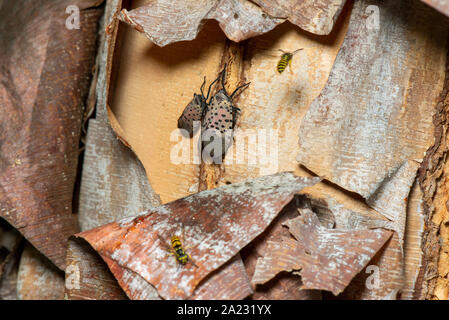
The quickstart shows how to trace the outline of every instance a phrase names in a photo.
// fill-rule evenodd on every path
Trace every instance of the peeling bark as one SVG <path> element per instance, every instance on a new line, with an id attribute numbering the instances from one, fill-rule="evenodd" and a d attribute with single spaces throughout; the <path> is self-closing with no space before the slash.
<path id="1" fill-rule="evenodd" d="M 245 0 L 219 0 L 181 1 L 156 0 L 130 11 L 123 9 L 118 18 L 134 27 L 137 31 L 142 32 L 154 43 L 161 47 L 176 42 L 195 39 L 206 20 L 211 19 L 217 20 L 221 28 L 230 40 L 237 42 L 268 32 L 287 19 L 294 24 L 309 32 L 320 35 L 326 35 L 330 33 L 346 1 L 342 0 L 298 1 L 299 0 L 282 1 L 282 3 L 262 0 L 249 1 Z"/>
<path id="2" fill-rule="evenodd" d="M 390 0 L 380 3 L 373 1 L 357 1 L 352 12 L 348 33 L 336 60 L 326 85 L 320 95 L 312 104 L 302 122 L 299 134 L 300 149 L 297 160 L 309 169 L 348 190 L 358 193 L 368 200 L 375 194 L 406 161 L 413 160 L 420 162 L 432 142 L 433 134 L 432 116 L 437 99 L 443 85 L 444 71 L 441 66 L 445 58 L 446 50 L 445 43 L 448 33 L 446 28 L 440 24 L 433 24 L 435 12 L 416 1 L 394 1 Z M 381 28 L 370 30 L 367 26 L 366 6 L 375 4 L 379 6 Z M 433 35 L 431 39 L 427 38 L 428 33 Z M 423 46 L 426 54 L 422 54 Z"/>
<path id="3" fill-rule="evenodd" d="M 40 251 L 61 269 L 64 269 L 67 238 L 78 230 L 76 222 L 72 214 L 72 199 L 77 167 L 79 140 L 83 107 L 87 95 L 96 46 L 97 23 L 102 13 L 101 0 L 79 1 L 5 1 L 0 8 L 0 28 L 2 35 L 0 39 L 0 103 L 3 107 L 0 122 L 0 215 L 13 225 Z M 66 8 L 70 5 L 77 5 L 80 10 L 80 29 L 66 29 Z"/>
<path id="4" fill-rule="evenodd" d="M 267 283 L 262 285 L 253 285 L 254 293 L 249 297 L 253 300 L 317 300 L 321 299 L 321 291 L 317 290 L 302 290 L 302 282 L 299 276 L 286 272 L 282 272 L 276 276 Z M 242 253 L 247 273 L 249 278 L 253 278 L 258 258 L 268 255 L 267 246 L 268 241 L 280 241 L 281 238 L 290 236 L 288 230 L 282 225 L 288 220 L 297 216 L 297 204 L 300 200 L 297 198 L 286 206 L 265 232 L 257 238 L 249 245 L 243 249 Z"/>
<path id="5" fill-rule="evenodd" d="M 445 0 L 420 0 L 423 2 L 431 6 L 447 16 L 449 16 L 449 3 Z"/>
<path id="6" fill-rule="evenodd" d="M 246 0 L 222 0 L 178 1 L 157 0 L 129 12 L 125 9 L 120 12 L 119 19 L 129 24 L 139 31 L 144 33 L 151 41 L 159 46 L 164 46 L 176 42 L 195 39 L 207 19 L 214 19 L 218 21 L 222 29 L 229 39 L 238 42 L 246 39 L 266 32 L 273 29 L 275 26 L 284 21 L 284 19 L 277 19 L 265 14 L 258 6 L 251 2 Z"/>
<path id="7" fill-rule="evenodd" d="M 256 3 L 266 12 L 270 15 L 276 17 L 283 17 L 288 19 L 292 23 L 309 32 L 320 35 L 326 35 L 330 33 L 342 9 L 347 0 L 291 0 L 287 1 L 279 0 L 251 0 Z"/>
<path id="8" fill-rule="evenodd" d="M 61 300 L 64 296 L 64 273 L 53 265 L 49 260 L 29 244 L 27 244 L 23 250 L 18 271 L 17 284 L 17 292 L 19 300 Z"/>
<path id="9" fill-rule="evenodd" d="M 446 75 L 444 87 L 441 93 L 433 120 L 435 127 L 434 135 L 435 139 L 434 145 L 428 150 L 419 170 L 418 180 L 423 193 L 423 201 L 425 217 L 424 232 L 422 239 L 422 249 L 424 253 L 422 259 L 422 265 L 416 283 L 416 289 L 414 293 L 414 298 L 421 299 L 444 299 L 448 297 L 449 293 L 449 287 L 447 279 L 448 266 L 446 256 L 449 246 L 446 241 L 447 227 L 446 222 L 447 202 L 447 194 L 445 191 L 447 188 L 447 169 L 448 133 L 447 129 L 448 125 L 449 87 L 449 73 L 448 60 L 446 60 Z"/>
<path id="10" fill-rule="evenodd" d="M 447 284 L 444 275 L 444 252 L 437 244 L 439 232 L 445 234 L 445 213 L 438 210 L 426 232 L 427 236 L 433 233 L 422 270 L 426 270 L 426 259 L 430 257 L 435 261 L 425 276 L 416 272 L 420 265 L 421 252 L 418 245 L 424 226 L 422 222 L 422 196 L 427 206 L 427 213 L 433 213 L 435 204 L 442 209 L 444 190 L 434 202 L 429 196 L 437 186 L 444 189 L 444 182 L 437 182 L 444 159 L 432 160 L 430 165 L 437 164 L 437 170 L 427 167 L 427 156 L 419 172 L 426 172 L 423 197 L 413 186 L 417 168 L 432 141 L 435 122 L 431 123 L 435 102 L 442 87 L 442 66 L 446 48 L 440 44 L 447 34 L 447 29 L 430 23 L 440 17 L 417 1 L 408 0 L 403 2 L 360 1 L 355 7 L 348 36 L 336 62 L 327 86 L 340 82 L 345 83 L 337 90 L 350 90 L 351 94 L 341 93 L 346 99 L 342 105 L 349 108 L 342 113 L 342 125 L 337 124 L 337 128 L 350 128 L 347 132 L 320 127 L 330 119 L 315 119 L 299 134 L 304 134 L 315 128 L 339 139 L 348 132 L 367 132 L 368 143 L 355 140 L 348 134 L 347 139 L 356 147 L 367 146 L 377 152 L 365 153 L 358 150 L 344 159 L 339 159 L 351 146 L 330 142 L 328 151 L 319 144 L 315 147 L 320 150 L 309 163 L 320 164 L 323 157 L 329 157 L 334 165 L 322 165 L 333 172 L 327 179 L 343 188 L 330 184 L 314 191 L 325 204 L 317 214 L 323 226 L 354 230 L 383 227 L 397 232 L 367 265 L 374 264 L 381 269 L 381 286 L 374 290 L 366 288 L 367 269 L 363 269 L 351 282 L 339 298 L 351 297 L 361 299 L 392 299 L 416 296 L 420 290 L 411 289 L 426 284 L 434 297 L 445 297 Z M 312 46 L 292 61 L 298 75 L 275 78 L 266 71 L 266 77 L 272 79 L 264 84 L 265 91 L 261 92 L 260 88 L 252 88 L 242 95 L 244 107 L 240 125 L 252 127 L 272 125 L 287 126 L 292 119 L 300 119 L 308 106 L 308 99 L 320 90 L 318 81 L 312 85 L 317 72 L 310 68 L 312 52 Z M 185 58 L 178 62 L 179 52 L 192 53 L 184 43 L 159 51 L 150 46 L 131 55 L 124 55 L 132 58 L 144 54 L 147 60 L 169 57 L 164 66 L 175 64 L 173 71 L 162 68 L 156 62 L 150 71 L 158 71 L 151 82 L 156 82 L 159 74 L 167 78 L 180 77 L 180 72 L 169 72 L 183 70 L 182 75 L 202 80 L 203 72 L 192 64 L 199 63 L 213 65 L 203 69 L 216 71 L 220 60 L 203 59 L 210 43 L 202 40 L 205 49 L 195 53 L 198 59 Z M 244 46 L 234 46 L 240 53 L 236 55 L 236 78 L 257 78 L 261 82 L 260 70 L 269 70 L 279 57 L 271 52 L 280 45 L 272 44 L 274 36 L 256 38 Z M 189 299 L 215 297 L 210 293 L 217 292 L 227 297 L 247 296 L 244 277 L 229 277 L 240 281 L 242 290 L 231 290 L 212 281 L 214 275 L 222 275 L 221 281 L 225 281 L 227 274 L 236 271 L 241 272 L 241 260 L 237 257 L 202 279 Z M 123 266 L 108 256 L 102 255 L 129 297 L 135 299 L 150 299 L 159 298 L 156 290 L 141 274 Z M 311 298 L 307 290 L 295 290 L 305 284 L 298 276 L 281 272 L 264 286 L 254 287 L 253 299 L 276 298 Z M 199 183 L 189 188 L 189 192 L 217 187 L 229 181 L 242 181 L 257 174 L 262 167 L 242 173 L 232 165 L 202 168 Z M 117 115 L 115 131 L 131 148 L 136 145 L 134 124 L 129 119 L 130 109 L 124 109 Z M 377 5 L 380 9 L 380 30 L 368 28 L 369 15 L 366 10 L 369 5 Z M 170 105 L 179 102 L 176 93 L 188 91 L 185 86 L 172 79 L 174 89 L 170 92 Z M 387 143 L 373 141 L 370 129 L 383 124 L 381 136 L 389 137 Z M 264 251 L 269 232 L 265 231 L 249 248 Z M 363 198 L 354 193 L 351 200 L 340 202 L 319 192 L 327 191 L 328 195 L 349 194 L 348 190 L 361 194 Z M 322 96 L 330 88 L 325 88 L 322 95 L 312 104 L 311 109 L 335 102 L 335 96 L 328 95 L 324 104 Z M 163 197 L 179 198 L 188 189 L 176 188 L 169 196 L 166 189 Z M 235 37 L 243 36 L 231 24 L 219 24 Z M 156 178 L 149 172 L 161 170 L 145 162 L 146 153 L 142 159 L 151 180 Z M 162 167 L 186 181 L 185 171 Z M 251 277 L 250 257 L 243 255 L 247 271 Z M 289 42 L 279 47 L 296 49 L 297 42 Z M 289 148 L 281 147 L 287 159 L 290 150 L 295 150 L 292 143 Z M 243 1 L 221 1 L 222 5 L 237 5 Z M 308 156 L 309 148 L 300 145 L 304 157 Z M 92 137 L 100 124 L 93 121 Z M 293 166 L 283 158 L 280 167 Z M 141 196 L 146 187 L 140 188 L 133 196 Z M 262 113 L 253 112 L 258 105 L 263 105 Z M 123 204 L 132 198 L 129 194 L 123 196 Z M 142 204 L 146 200 L 135 198 L 134 204 Z M 94 190 L 97 179 L 92 179 L 90 190 Z M 119 159 L 127 151 L 121 150 L 116 154 Z M 322 174 L 321 167 L 317 170 L 306 164 L 314 172 Z M 128 210 L 127 215 L 131 218 L 137 211 Z M 327 143 L 324 138 L 313 136 L 321 143 Z M 353 66 L 346 75 L 344 65 Z M 189 62 L 190 70 L 182 66 L 185 61 Z M 370 41 L 376 44 L 367 49 L 366 44 Z M 213 27 L 208 26 L 207 31 L 214 35 Z M 313 50 L 313 55 L 322 54 L 321 50 Z M 302 86 L 302 82 L 308 82 L 311 88 Z M 193 34 L 199 30 L 188 26 Z M 338 179 L 348 178 L 345 185 Z M 441 148 L 434 155 L 442 155 Z M 114 220 L 114 213 L 106 219 Z M 356 164 L 351 169 L 351 160 Z M 123 89 L 128 98 L 129 91 Z M 355 91 L 359 97 L 351 96 Z M 337 110 L 346 109 L 338 105 Z M 94 209 L 88 216 L 95 215 Z M 107 186 L 104 191 L 113 190 Z M 176 54 L 176 59 L 169 58 Z M 132 69 L 125 72 L 132 74 Z"/>
<path id="11" fill-rule="evenodd" d="M 285 205 L 292 199 L 294 194 L 303 188 L 317 183 L 320 179 L 295 177 L 292 173 L 283 173 L 251 180 L 202 192 L 150 210 L 132 220 L 127 219 L 85 232 L 77 235 L 88 241 L 107 262 L 114 261 L 121 267 L 132 270 L 156 287 L 160 296 L 164 298 L 187 298 L 192 294 L 196 286 L 210 273 L 222 265 L 236 254 L 267 227 Z M 185 246 L 192 246 L 188 251 L 198 267 L 189 264 L 180 269 L 175 259 L 166 257 L 165 248 L 172 235 L 182 236 Z M 165 245 L 161 243 L 161 238 L 167 241 Z"/>
<path id="12" fill-rule="evenodd" d="M 338 299 L 357 300 L 395 300 L 402 289 L 404 285 L 403 261 L 402 246 L 396 232 L 384 246 L 367 265 L 351 282 L 345 290 L 338 297 Z"/>
<path id="13" fill-rule="evenodd" d="M 65 285 L 65 299 L 72 300 L 122 300 L 126 299 L 126 295 L 116 281 L 106 265 L 99 255 L 95 252 L 89 244 L 83 241 L 73 238 L 69 241 L 67 255 L 67 263 Z"/>
<path id="14" fill-rule="evenodd" d="M 282 237 L 280 242 L 268 241 L 268 254 L 258 260 L 252 282 L 253 284 L 264 283 L 272 278 L 281 271 L 290 271 L 299 270 L 303 284 L 303 289 L 314 289 L 331 291 L 335 296 L 343 291 L 355 275 L 359 273 L 391 236 L 391 232 L 383 229 L 350 231 L 327 229 L 321 226 L 317 217 L 310 209 L 300 209 L 300 216 L 285 222 L 294 238 Z"/>

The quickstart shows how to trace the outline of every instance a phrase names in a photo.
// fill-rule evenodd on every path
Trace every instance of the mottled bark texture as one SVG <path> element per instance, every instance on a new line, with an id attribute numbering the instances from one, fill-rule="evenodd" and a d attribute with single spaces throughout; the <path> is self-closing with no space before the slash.
<path id="1" fill-rule="evenodd" d="M 128 269 L 138 274 L 157 289 L 159 295 L 165 299 L 186 298 L 192 295 L 194 290 L 205 277 L 232 258 L 266 228 L 286 204 L 292 200 L 294 194 L 305 187 L 316 184 L 321 179 L 296 177 L 291 173 L 280 173 L 197 193 L 193 195 L 150 210 L 133 219 L 129 218 L 78 234 L 77 236 L 86 239 L 108 264 L 112 271 L 118 267 Z M 167 257 L 167 246 L 170 246 L 170 237 L 175 235 L 181 237 L 197 267 L 190 263 L 180 268 L 174 257 Z"/>
<path id="2" fill-rule="evenodd" d="M 297 21 L 301 28 L 318 34 L 330 32 L 344 1 L 305 1 L 204 1 L 165 5 L 163 0 L 129 11 L 122 11 L 119 17 L 147 35 L 155 44 L 163 46 L 172 42 L 198 38 L 191 42 L 159 48 L 147 42 L 134 39 L 116 43 L 113 32 L 108 38 L 108 51 L 101 56 L 101 64 L 107 70 L 99 75 L 99 109 L 89 134 L 82 188 L 82 223 L 83 231 L 128 216 L 126 224 L 114 223 L 81 234 L 100 253 L 101 257 L 85 243 L 74 264 L 87 271 L 80 290 L 68 290 L 68 296 L 87 299 L 98 297 L 125 298 L 112 274 L 130 299 L 184 298 L 197 299 L 223 298 L 238 299 L 249 296 L 254 299 L 307 299 L 334 298 L 332 294 L 298 288 L 314 288 L 338 293 L 341 299 L 391 299 L 416 297 L 415 287 L 423 284 L 418 271 L 421 265 L 421 238 L 423 230 L 423 196 L 415 178 L 424 154 L 434 142 L 435 120 L 431 118 L 443 87 L 445 71 L 447 29 L 439 14 L 416 0 L 392 1 L 355 1 L 348 32 L 323 91 L 314 102 L 309 104 L 322 90 L 346 29 L 337 37 L 321 38 L 303 34 L 288 22 L 263 36 L 252 39 L 245 45 L 235 44 L 223 47 L 242 53 L 237 55 L 215 55 L 221 33 L 216 24 L 210 24 L 197 36 L 206 18 L 216 19 L 228 38 L 238 41 L 269 30 L 284 20 Z M 153 184 L 149 185 L 141 165 L 134 155 L 119 142 L 107 123 L 107 104 L 115 104 L 117 119 L 110 113 L 116 133 L 136 150 L 135 136 L 145 136 L 144 148 L 148 148 L 148 136 L 155 137 L 154 131 L 175 127 L 165 118 L 155 116 L 161 105 L 170 110 L 178 104 L 178 96 L 190 91 L 180 84 L 187 75 L 201 80 L 205 71 L 215 74 L 220 64 L 228 58 L 237 66 L 235 78 L 254 82 L 239 102 L 243 111 L 239 126 L 252 128 L 298 123 L 294 130 L 288 129 L 280 144 L 279 171 L 295 169 L 298 163 L 288 157 L 300 150 L 298 158 L 305 167 L 327 178 L 331 183 L 321 183 L 310 195 L 311 207 L 305 207 L 300 217 L 292 203 L 250 244 L 239 255 L 225 250 L 234 245 L 232 236 L 218 251 L 229 259 L 217 269 L 211 268 L 199 277 L 205 266 L 220 259 L 216 253 L 203 254 L 198 248 L 211 248 L 213 244 L 191 235 L 195 225 L 213 221 L 191 222 L 192 213 L 171 221 L 161 208 L 170 208 L 171 204 L 154 209 L 159 200 L 153 189 L 160 190 L 162 183 L 150 172 L 167 171 L 186 181 L 183 169 L 150 165 L 141 159 Z M 159 239 L 152 233 L 161 231 L 168 244 L 170 235 L 182 233 L 178 226 L 187 224 L 185 245 L 195 247 L 187 249 L 202 271 L 189 265 L 179 271 L 174 257 L 166 257 Z M 229 165 L 217 175 L 204 179 L 208 189 L 230 181 L 243 181 L 261 174 L 262 168 L 241 170 Z M 107 102 L 106 95 L 115 92 L 109 82 L 114 44 L 120 51 L 119 44 L 124 44 L 120 75 L 127 85 L 117 87 L 125 99 Z M 277 48 L 293 49 L 306 48 L 294 58 L 292 70 L 276 77 Z M 130 120 L 130 114 L 151 115 L 157 125 L 148 132 L 135 128 L 140 122 Z M 162 78 L 170 79 L 170 106 L 153 102 L 153 96 L 160 96 Z M 186 191 L 170 181 L 161 196 L 181 198 Z M 145 249 L 165 268 L 163 274 L 144 257 Z M 437 278 L 438 299 L 445 296 L 446 279 Z M 436 227 L 430 254 L 438 258 Z M 125 109 L 131 95 L 133 105 L 143 101 L 141 109 Z M 295 144 L 297 128 L 304 114 L 300 135 L 300 147 Z M 380 269 L 379 283 L 371 283 L 374 268 Z M 151 73 L 156 89 L 141 79 Z M 146 209 L 154 214 L 131 219 L 135 214 Z M 155 149 L 144 154 L 159 157 L 164 150 Z M 440 213 L 437 223 L 444 227 L 447 217 Z M 430 277 L 438 273 L 437 260 L 431 267 Z M 256 26 L 248 24 L 248 12 L 255 18 Z M 112 1 L 118 12 L 122 9 L 119 1 Z M 259 16 L 260 10 L 272 10 L 271 14 Z M 200 52 L 188 49 L 202 43 Z M 196 211 L 208 208 L 199 202 Z M 221 240 L 218 230 L 211 239 Z M 106 272 L 104 259 L 112 272 Z M 256 285 L 258 277 L 265 285 Z"/>
<path id="3" fill-rule="evenodd" d="M 355 2 L 347 35 L 334 64 L 325 88 L 311 105 L 302 122 L 299 134 L 300 149 L 297 158 L 300 163 L 315 173 L 322 176 L 341 187 L 361 195 L 367 204 L 392 222 L 399 239 L 390 241 L 389 248 L 385 250 L 384 261 L 389 262 L 384 266 L 391 268 L 390 275 L 399 279 L 404 265 L 387 259 L 402 259 L 400 252 L 404 253 L 404 237 L 408 237 L 406 261 L 416 269 L 421 267 L 419 244 L 423 232 L 422 213 L 422 199 L 429 196 L 424 186 L 425 195 L 411 191 L 416 179 L 418 168 L 423 171 L 427 170 L 426 160 L 421 164 L 426 153 L 434 149 L 434 143 L 439 144 L 435 134 L 439 124 L 434 118 L 444 85 L 446 70 L 447 41 L 449 26 L 445 17 L 418 1 L 412 0 L 379 2 L 366 0 Z M 411 297 L 414 284 L 419 285 L 417 272 L 409 268 L 407 278 L 407 296 Z M 379 298 L 383 293 L 377 292 L 374 297 Z"/>
<path id="4" fill-rule="evenodd" d="M 448 2 L 445 0 L 420 0 L 423 2 L 431 6 L 447 16 L 449 16 L 449 2 Z"/>
<path id="5" fill-rule="evenodd" d="M 67 266 L 65 274 L 65 298 L 69 300 L 122 300 L 127 298 L 125 294 L 104 262 L 101 258 L 89 244 L 82 240 L 74 239 L 70 239 L 67 254 Z"/>
<path id="6" fill-rule="evenodd" d="M 3 111 L 0 120 L 0 215 L 16 228 L 40 251 L 61 269 L 65 269 L 65 257 L 68 237 L 77 231 L 77 224 L 72 215 L 72 198 L 77 166 L 80 130 L 83 107 L 88 91 L 96 48 L 97 23 L 103 11 L 99 0 L 55 1 L 24 1 L 3 1 L 0 10 L 0 103 Z M 66 28 L 66 20 L 71 16 L 65 12 L 68 5 L 76 5 L 80 10 L 79 30 Z"/>
<path id="7" fill-rule="evenodd" d="M 330 291 L 336 295 L 342 292 L 356 275 L 362 270 L 391 236 L 393 232 L 382 229 L 368 230 L 338 230 L 328 229 L 320 225 L 318 218 L 312 210 L 306 208 L 299 210 L 300 216 L 288 220 L 284 223 L 293 237 L 282 237 L 277 241 L 267 241 L 267 253 L 257 261 L 256 268 L 252 280 L 252 284 L 262 284 L 268 281 L 282 271 L 297 271 L 301 276 L 302 284 L 301 288 L 308 289 L 314 289 Z"/>
<path id="8" fill-rule="evenodd" d="M 287 19 L 294 24 L 309 32 L 321 35 L 330 33 L 344 5 L 347 0 L 305 0 L 271 1 L 259 0 L 255 1 L 241 0 L 203 0 L 199 1 L 169 0 L 156 0 L 130 11 L 122 10 L 119 19 L 129 24 L 139 31 L 144 33 L 151 41 L 160 46 L 164 46 L 175 42 L 195 39 L 207 19 L 213 19 L 217 21 L 223 31 L 230 40 L 237 42 L 268 32 Z"/>
<path id="9" fill-rule="evenodd" d="M 20 300 L 61 300 L 64 296 L 64 273 L 54 265 L 43 255 L 28 243 L 27 243 L 21 255 L 17 279 L 17 295 Z"/>

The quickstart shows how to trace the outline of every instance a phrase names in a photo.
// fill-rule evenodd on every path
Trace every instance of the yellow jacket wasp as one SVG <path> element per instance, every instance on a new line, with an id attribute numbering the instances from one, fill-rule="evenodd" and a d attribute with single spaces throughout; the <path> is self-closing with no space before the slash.
<path id="1" fill-rule="evenodd" d="M 291 64 L 292 58 L 294 54 L 301 50 L 303 50 L 303 48 L 301 48 L 289 53 L 291 52 L 286 52 L 280 49 L 278 50 L 281 51 L 283 53 L 277 65 L 277 71 L 280 73 L 282 73 L 289 64 L 290 69 L 291 68 Z"/>
<path id="2" fill-rule="evenodd" d="M 189 262 L 193 265 L 198 268 L 194 261 L 191 257 L 185 250 L 179 237 L 175 235 L 171 237 L 171 246 L 169 246 L 163 238 L 158 234 L 157 236 L 165 248 L 170 254 L 170 255 L 174 255 L 178 263 L 184 266 Z"/>

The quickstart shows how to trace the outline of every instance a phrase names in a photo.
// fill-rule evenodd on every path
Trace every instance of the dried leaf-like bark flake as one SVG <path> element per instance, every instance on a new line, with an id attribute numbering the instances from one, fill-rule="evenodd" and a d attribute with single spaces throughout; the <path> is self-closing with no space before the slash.
<path id="1" fill-rule="evenodd" d="M 174 42 L 189 40 L 194 40 L 207 19 L 214 19 L 218 21 L 220 26 L 229 39 L 238 42 L 269 31 L 285 20 L 272 17 L 264 13 L 260 7 L 249 1 L 245 0 L 202 0 L 198 1 L 172 0 L 155 0 L 146 5 L 130 11 L 122 10 L 119 16 L 119 19 L 129 24 L 139 31 L 144 33 L 150 40 L 159 46 L 164 46 Z"/>
<path id="2" fill-rule="evenodd" d="M 344 5 L 347 0 L 301 0 L 277 1 L 255 0 L 251 1 L 245 0 L 199 0 L 195 1 L 175 0 L 154 0 L 147 4 L 130 11 L 122 10 L 118 18 L 134 27 L 138 31 L 142 32 L 157 45 L 162 46 L 175 42 L 195 39 L 207 19 L 214 19 L 218 21 L 221 28 L 229 39 L 237 42 L 268 32 L 287 19 L 294 24 L 312 33 L 323 35 L 330 33 Z"/>
<path id="3" fill-rule="evenodd" d="M 60 268 L 64 269 L 68 237 L 78 230 L 72 211 L 73 190 L 76 177 L 80 133 L 83 105 L 89 89 L 89 83 L 96 47 L 97 23 L 102 13 L 102 8 L 98 7 L 100 0 L 6 1 L 0 5 L 0 67 L 0 104 L 2 108 L 0 119 L 0 215 L 13 225 L 41 252 Z M 66 9 L 70 4 L 79 7 L 80 28 L 72 30 L 66 27 Z"/>
<path id="4" fill-rule="evenodd" d="M 322 227 L 316 215 L 309 209 L 300 209 L 301 216 L 285 222 L 295 239 L 284 237 L 278 242 L 269 242 L 266 256 L 259 258 L 252 281 L 253 284 L 262 284 L 268 281 L 281 271 L 301 270 L 300 273 L 304 289 L 316 289 L 330 291 L 336 295 L 343 291 L 350 282 L 366 265 L 391 236 L 392 232 L 384 229 L 348 231 L 346 230 L 335 230 Z"/>
<path id="5" fill-rule="evenodd" d="M 328 82 L 320 95 L 311 105 L 301 124 L 299 135 L 300 150 L 297 157 L 298 161 L 309 169 L 348 190 L 358 193 L 368 200 L 407 160 L 420 160 L 433 142 L 434 126 L 432 122 L 432 115 L 444 81 L 446 52 L 445 44 L 448 36 L 447 25 L 434 23 L 437 13 L 416 0 L 388 0 L 383 2 L 360 0 L 355 3 L 346 37 L 331 72 Z M 365 10 L 371 4 L 379 6 L 380 22 L 379 28 L 370 25 Z M 432 34 L 431 40 L 427 35 Z"/>
<path id="6" fill-rule="evenodd" d="M 166 299 L 186 298 L 192 295 L 196 286 L 209 274 L 234 256 L 265 229 L 287 203 L 291 201 L 295 193 L 318 182 L 320 178 L 295 177 L 292 173 L 285 172 L 201 192 L 156 208 L 134 219 L 127 219 L 78 234 L 89 242 L 107 263 L 111 261 L 138 274 L 156 288 L 160 296 Z M 180 267 L 173 257 L 167 257 L 166 246 L 173 235 L 182 236 L 184 246 L 191 247 L 186 251 L 193 257 L 198 268 L 190 264 Z M 159 236 L 166 240 L 165 244 L 161 243 Z"/>
<path id="7" fill-rule="evenodd" d="M 318 35 L 326 35 L 330 33 L 342 9 L 346 2 L 346 0 L 272 0 L 251 0 L 261 6 L 263 10 L 272 16 L 277 17 L 283 17 L 288 18 L 289 21 L 305 30 Z"/>

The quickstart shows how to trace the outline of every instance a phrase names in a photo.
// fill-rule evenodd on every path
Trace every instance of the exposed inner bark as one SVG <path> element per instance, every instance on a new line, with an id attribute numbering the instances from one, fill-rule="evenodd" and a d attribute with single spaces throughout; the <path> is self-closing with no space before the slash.
<path id="1" fill-rule="evenodd" d="M 418 177 L 421 188 L 423 192 L 426 217 L 425 220 L 425 231 L 422 240 L 422 248 L 424 253 L 423 260 L 423 265 L 420 271 L 419 280 L 416 284 L 416 290 L 414 298 L 423 299 L 437 299 L 448 300 L 449 282 L 448 276 L 449 270 L 449 263 L 448 254 L 449 250 L 448 233 L 448 210 L 447 201 L 449 200 L 448 185 L 449 166 L 447 154 L 449 145 L 448 142 L 449 104 L 449 58 L 446 61 L 446 77 L 443 90 L 441 94 L 433 120 L 435 127 L 435 143 L 427 152 L 420 168 Z"/>

